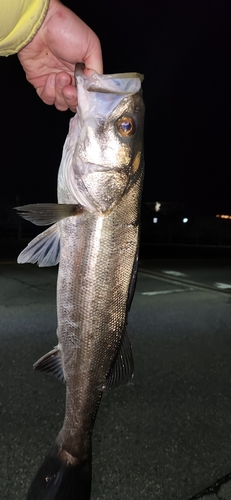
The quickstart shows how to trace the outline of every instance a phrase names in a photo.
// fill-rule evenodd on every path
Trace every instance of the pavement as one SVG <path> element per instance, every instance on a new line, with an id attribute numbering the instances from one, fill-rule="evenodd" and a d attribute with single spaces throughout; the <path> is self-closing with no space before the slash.
<path id="1" fill-rule="evenodd" d="M 231 302 L 231 261 L 227 258 L 218 260 L 213 258 L 208 260 L 200 259 L 195 260 L 179 259 L 169 260 L 171 259 L 152 259 L 140 261 L 140 271 L 158 279 L 168 282 L 172 284 L 189 286 L 188 290 L 196 290 L 205 289 L 215 292 L 218 290 L 223 294 L 229 294 Z M 202 491 L 191 497 L 187 500 L 231 500 L 231 473 L 220 478 L 213 484 L 209 486 Z M 181 292 L 179 288 L 175 288 L 174 292 Z M 168 290 L 169 294 L 174 291 Z M 153 294 L 158 293 L 158 291 L 154 291 Z M 145 292 L 151 295 L 152 292 Z"/>
<path id="2" fill-rule="evenodd" d="M 93 477 L 92 500 L 231 500 L 231 334 L 231 288 L 231 263 L 227 261 L 191 261 L 177 260 L 141 261 L 136 291 L 129 319 L 129 330 L 135 361 L 135 378 L 125 387 L 105 394 L 97 416 L 93 437 Z M 64 411 L 65 387 L 53 378 L 32 370 L 32 364 L 56 344 L 56 284 L 57 270 L 53 268 L 39 268 L 30 265 L 20 266 L 7 259 L 0 264 L 0 447 L 0 500 L 24 500 L 31 480 L 62 425 Z"/>
<path id="3" fill-rule="evenodd" d="M 219 480 L 213 485 L 207 488 L 207 489 L 200 493 L 190 498 L 189 500 L 230 500 L 231 498 L 231 474 L 229 474 L 223 478 Z"/>

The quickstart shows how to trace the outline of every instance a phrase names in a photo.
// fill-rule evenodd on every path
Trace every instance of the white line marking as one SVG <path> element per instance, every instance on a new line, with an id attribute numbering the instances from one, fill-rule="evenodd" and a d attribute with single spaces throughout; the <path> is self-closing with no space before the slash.
<path id="1" fill-rule="evenodd" d="M 175 276 L 184 276 L 184 277 L 188 275 L 185 274 L 177 271 L 171 270 L 163 270 L 162 272 L 166 274 L 172 275 Z"/>
<path id="2" fill-rule="evenodd" d="M 220 289 L 231 289 L 231 284 L 221 283 L 218 282 L 213 285 Z"/>
<path id="3" fill-rule="evenodd" d="M 140 293 L 143 295 L 150 295 L 148 296 L 155 295 L 169 294 L 174 293 L 179 293 L 187 291 L 191 291 L 195 289 L 192 288 L 186 288 L 182 289 L 178 289 L 168 290 L 161 291 L 145 292 Z"/>

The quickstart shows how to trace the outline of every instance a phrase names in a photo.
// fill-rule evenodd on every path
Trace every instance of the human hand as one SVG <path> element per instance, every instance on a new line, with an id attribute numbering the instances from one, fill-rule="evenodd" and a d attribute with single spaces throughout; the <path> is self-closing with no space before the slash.
<path id="1" fill-rule="evenodd" d="M 24 48 L 19 51 L 18 56 L 26 74 L 26 78 L 35 88 L 39 96 L 46 104 L 50 105 L 54 104 L 58 110 L 64 111 L 69 108 L 74 112 L 76 111 L 77 101 L 77 94 L 75 86 L 74 71 L 76 62 L 84 62 L 86 67 L 84 71 L 86 76 L 90 76 L 93 72 L 102 73 L 103 69 L 101 50 L 99 40 L 95 33 L 77 16 L 71 10 L 66 7 L 58 0 L 50 0 L 48 11 L 43 23 L 32 40 Z"/>

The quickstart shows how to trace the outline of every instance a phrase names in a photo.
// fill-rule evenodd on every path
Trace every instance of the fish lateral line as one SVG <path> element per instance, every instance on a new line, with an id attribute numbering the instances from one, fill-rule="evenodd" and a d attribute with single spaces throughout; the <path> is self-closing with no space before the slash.
<path id="1" fill-rule="evenodd" d="M 103 391 L 116 389 L 128 383 L 134 377 L 134 364 L 131 344 L 128 337 L 127 331 L 125 327 L 119 348 L 108 375 L 105 381 L 97 387 L 98 390 Z M 65 383 L 65 376 L 63 370 L 59 346 L 57 346 L 39 359 L 33 366 L 34 370 L 44 372 L 54 376 L 63 383 Z"/>

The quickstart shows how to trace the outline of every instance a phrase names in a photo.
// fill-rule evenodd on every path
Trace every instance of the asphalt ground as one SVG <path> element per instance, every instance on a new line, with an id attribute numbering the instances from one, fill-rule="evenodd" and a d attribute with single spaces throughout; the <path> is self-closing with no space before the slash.
<path id="1" fill-rule="evenodd" d="M 92 500 L 192 500 L 230 500 L 231 444 L 231 296 L 229 288 L 218 288 L 215 283 L 231 284 L 231 262 L 203 262 L 141 261 L 136 291 L 129 319 L 129 329 L 135 360 L 135 377 L 129 385 L 116 391 L 109 391 L 103 398 L 96 421 L 93 439 L 93 477 Z M 0 265 L 0 338 L 1 342 L 0 361 L 0 500 L 24 500 L 30 482 L 63 423 L 65 387 L 53 378 L 32 370 L 32 364 L 56 344 L 56 313 L 55 298 L 57 270 L 52 268 L 42 269 L 30 265 L 20 266 L 6 261 Z M 182 274 L 177 276 L 168 271 Z"/>

